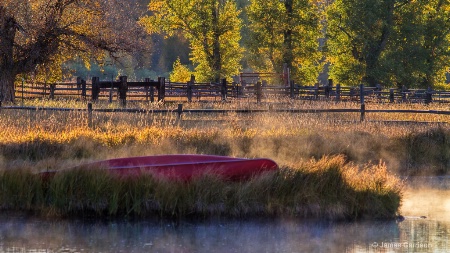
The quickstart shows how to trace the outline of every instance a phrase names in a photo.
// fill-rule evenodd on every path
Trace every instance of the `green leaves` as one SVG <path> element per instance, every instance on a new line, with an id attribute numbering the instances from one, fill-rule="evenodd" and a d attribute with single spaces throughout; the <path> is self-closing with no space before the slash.
<path id="1" fill-rule="evenodd" d="M 444 82 L 445 72 L 448 68 L 450 46 L 449 42 L 450 36 L 450 5 L 449 1 L 405 1 L 383 0 L 337 0 L 327 10 L 328 20 L 327 30 L 328 40 L 328 59 L 332 63 L 330 75 L 338 81 L 350 85 L 355 85 L 361 82 L 366 83 L 372 86 L 379 82 L 389 86 L 402 86 L 428 88 Z"/>
<path id="2" fill-rule="evenodd" d="M 192 62 L 196 65 L 195 71 L 196 79 L 200 81 L 217 81 L 221 78 L 229 78 L 239 72 L 242 54 L 242 50 L 239 44 L 240 36 L 241 21 L 238 17 L 241 11 L 237 10 L 235 1 L 200 0 L 159 0 L 150 2 L 149 9 L 152 14 L 141 19 L 141 24 L 144 25 L 149 33 L 164 33 L 169 36 L 171 36 L 177 33 L 182 33 L 189 41 L 192 52 L 191 57 Z"/>
<path id="3" fill-rule="evenodd" d="M 250 55 L 249 63 L 255 69 L 260 72 L 282 72 L 284 62 L 290 67 L 293 78 L 297 81 L 309 83 L 314 83 L 322 66 L 320 63 L 322 56 L 319 50 L 319 38 L 322 36 L 319 21 L 320 12 L 316 5 L 312 1 L 304 0 L 288 0 L 284 1 L 272 0 L 252 0 L 248 10 L 250 38 L 247 44 Z"/>

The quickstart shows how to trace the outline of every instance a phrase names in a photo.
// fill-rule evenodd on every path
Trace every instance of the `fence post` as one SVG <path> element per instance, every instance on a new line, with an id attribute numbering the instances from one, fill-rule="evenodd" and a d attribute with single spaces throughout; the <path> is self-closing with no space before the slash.
<path id="1" fill-rule="evenodd" d="M 192 101 L 192 85 L 191 81 L 188 81 L 187 84 L 187 98 L 189 103 L 193 102 Z"/>
<path id="2" fill-rule="evenodd" d="M 50 100 L 51 98 L 53 101 L 54 98 L 56 86 L 55 88 L 56 85 L 54 84 L 50 84 Z"/>
<path id="3" fill-rule="evenodd" d="M 191 75 L 190 81 L 187 82 L 187 96 L 189 104 L 191 101 L 192 103 L 193 87 L 193 86 L 195 82 L 195 76 L 193 75 Z"/>
<path id="4" fill-rule="evenodd" d="M 227 86 L 227 82 L 225 78 L 223 80 L 222 78 L 221 89 L 222 101 L 226 101 L 227 99 L 227 90 L 228 90 Z"/>
<path id="5" fill-rule="evenodd" d="M 426 93 L 425 104 L 430 104 L 432 101 L 432 92 L 433 92 L 431 88 L 432 87 L 428 87 Z"/>
<path id="6" fill-rule="evenodd" d="M 351 86 L 349 94 L 350 96 L 350 100 L 353 101 L 353 97 L 355 96 L 355 89 L 356 88 L 352 87 Z"/>
<path id="7" fill-rule="evenodd" d="M 362 123 L 365 119 L 365 104 L 361 104 L 361 108 L 360 113 L 361 114 L 360 116 L 360 120 Z"/>
<path id="8" fill-rule="evenodd" d="M 83 100 L 86 100 L 86 80 L 82 79 L 81 82 L 81 96 Z"/>
<path id="9" fill-rule="evenodd" d="M 144 81 L 146 84 L 144 87 L 144 89 L 146 93 L 145 98 L 146 96 L 146 101 L 150 100 L 149 99 L 149 84 L 150 80 L 149 78 L 145 78 Z"/>
<path id="10" fill-rule="evenodd" d="M 383 88 L 382 88 L 381 84 L 376 84 L 376 88 L 375 90 L 377 99 L 380 101 L 381 101 L 381 93 Z"/>
<path id="11" fill-rule="evenodd" d="M 239 87 L 238 85 L 238 98 L 242 97 L 243 95 L 244 97 L 244 89 L 246 86 L 246 82 L 247 81 L 243 80 L 240 83 Z"/>
<path id="12" fill-rule="evenodd" d="M 22 76 L 22 93 L 21 91 L 22 95 L 21 93 L 22 101 L 22 106 L 24 103 L 24 79 Z"/>
<path id="13" fill-rule="evenodd" d="M 82 81 L 81 77 L 77 77 L 76 80 L 77 93 L 79 94 L 78 92 L 81 90 L 81 79 Z M 82 100 L 82 95 L 80 94 L 80 100 Z"/>
<path id="14" fill-rule="evenodd" d="M 319 85 L 317 82 L 314 87 L 314 96 L 315 100 L 317 100 L 319 96 Z"/>
<path id="15" fill-rule="evenodd" d="M 165 97 L 165 78 L 163 77 L 158 77 L 159 88 L 158 91 L 158 102 L 163 102 Z"/>
<path id="16" fill-rule="evenodd" d="M 342 85 L 338 84 L 336 86 L 336 101 L 340 101 L 341 97 L 341 86 Z"/>
<path id="17" fill-rule="evenodd" d="M 262 86 L 261 82 L 258 81 L 256 85 L 256 91 L 257 103 L 261 103 L 262 91 Z"/>
<path id="18" fill-rule="evenodd" d="M 360 121 L 363 122 L 365 119 L 365 109 L 364 92 L 364 84 L 360 84 L 360 98 L 361 108 L 360 113 L 361 113 L 360 117 Z"/>
<path id="19" fill-rule="evenodd" d="M 292 79 L 291 81 L 290 84 L 290 98 L 293 99 L 294 99 L 295 95 L 295 83 Z"/>
<path id="20" fill-rule="evenodd" d="M 87 110 L 88 108 L 88 127 L 92 127 L 92 111 L 93 111 L 92 107 L 92 103 L 88 103 L 87 106 L 88 106 Z"/>
<path id="21" fill-rule="evenodd" d="M 183 111 L 183 104 L 178 104 L 177 113 L 177 119 L 180 120 L 181 120 L 182 115 Z"/>
<path id="22" fill-rule="evenodd" d="M 127 76 L 120 76 L 119 78 L 120 82 L 118 91 L 119 93 L 119 99 L 123 107 L 127 106 L 126 105 L 126 100 L 128 88 L 127 80 Z"/>
<path id="23" fill-rule="evenodd" d="M 360 84 L 360 103 L 363 104 L 364 104 L 365 100 L 364 102 L 364 84 Z"/>
<path id="24" fill-rule="evenodd" d="M 333 80 L 332 79 L 328 79 L 328 83 L 325 87 L 325 97 L 328 98 L 330 97 L 330 95 L 332 88 L 333 84 Z"/>
<path id="25" fill-rule="evenodd" d="M 389 97 L 390 103 L 394 103 L 395 101 L 394 93 L 394 89 L 392 88 L 390 88 L 389 93 Z"/>
<path id="26" fill-rule="evenodd" d="M 113 97 L 113 93 L 114 87 L 113 87 L 114 85 L 112 80 L 111 82 L 111 86 L 109 92 L 108 102 L 111 103 L 112 103 Z M 119 87 L 118 92 L 120 92 L 120 88 Z"/>
<path id="27" fill-rule="evenodd" d="M 150 102 L 153 103 L 154 101 L 154 96 L 155 98 L 154 93 L 155 89 L 154 86 L 150 86 Z"/>
<path id="28" fill-rule="evenodd" d="M 402 102 L 406 102 L 407 97 L 406 94 L 407 89 L 406 86 L 402 85 L 401 89 L 402 101 Z"/>
<path id="29" fill-rule="evenodd" d="M 94 101 L 98 100 L 100 90 L 99 81 L 99 77 L 92 77 L 92 100 Z"/>
<path id="30" fill-rule="evenodd" d="M 77 77 L 76 81 L 77 85 L 77 89 L 80 89 L 81 87 L 81 79 L 82 81 L 81 77 Z"/>

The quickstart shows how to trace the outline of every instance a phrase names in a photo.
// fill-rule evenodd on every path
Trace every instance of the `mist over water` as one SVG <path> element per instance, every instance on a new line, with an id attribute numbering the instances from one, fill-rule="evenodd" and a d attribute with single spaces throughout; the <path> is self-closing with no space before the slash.
<path id="1" fill-rule="evenodd" d="M 450 221 L 450 176 L 444 177 L 412 177 L 407 180 L 407 187 L 405 188 L 404 199 L 400 211 L 402 215 L 415 217 L 426 216 L 428 220 Z"/>
<path id="2" fill-rule="evenodd" d="M 293 218 L 217 220 L 176 222 L 165 220 L 120 220 L 58 219 L 47 219 L 17 214 L 0 214 L 0 252 L 172 252 L 256 252 L 400 252 L 450 252 L 450 220 L 448 215 L 450 210 L 449 189 L 450 180 L 446 178 L 409 178 L 401 213 L 407 218 L 403 221 L 381 220 L 342 222 L 319 220 L 305 220 Z"/>

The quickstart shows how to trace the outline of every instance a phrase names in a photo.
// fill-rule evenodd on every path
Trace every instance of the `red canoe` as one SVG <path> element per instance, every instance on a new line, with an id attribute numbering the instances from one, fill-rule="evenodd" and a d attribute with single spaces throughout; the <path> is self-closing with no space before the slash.
<path id="1" fill-rule="evenodd" d="M 219 176 L 224 179 L 237 180 L 247 179 L 255 175 L 270 171 L 274 171 L 278 169 L 277 163 L 269 159 L 249 159 L 228 157 L 224 156 L 202 155 L 160 155 L 158 156 L 151 156 L 120 158 L 107 160 L 86 164 L 87 167 L 101 167 L 106 168 L 113 173 L 123 176 L 134 176 L 146 173 L 159 177 L 170 179 L 187 181 L 191 179 L 208 173 Z"/>

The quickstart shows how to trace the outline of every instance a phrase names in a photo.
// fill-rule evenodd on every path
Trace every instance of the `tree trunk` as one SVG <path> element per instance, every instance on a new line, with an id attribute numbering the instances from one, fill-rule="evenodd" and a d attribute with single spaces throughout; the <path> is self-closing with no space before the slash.
<path id="1" fill-rule="evenodd" d="M 286 9 L 286 13 L 287 21 L 286 19 L 287 26 L 288 27 L 284 29 L 283 34 L 284 39 L 283 42 L 284 47 L 283 54 L 283 63 L 286 63 L 288 68 L 292 70 L 293 57 L 292 48 L 292 33 L 293 33 L 291 25 L 292 21 L 293 9 L 293 1 L 291 0 L 286 0 L 284 3 Z"/>
<path id="2" fill-rule="evenodd" d="M 214 72 L 214 82 L 219 83 L 220 81 L 222 72 L 221 67 L 221 60 L 220 43 L 219 22 L 219 9 L 218 9 L 213 5 L 212 11 L 213 19 L 213 33 L 212 64 L 212 68 Z"/>
<path id="3" fill-rule="evenodd" d="M 16 35 L 17 27 L 15 19 L 7 14 L 5 9 L 0 5 L 0 101 L 14 102 L 14 82 L 16 74 L 13 54 L 15 37 Z"/>
<path id="4" fill-rule="evenodd" d="M 15 99 L 15 92 L 14 88 L 15 74 L 12 73 L 12 71 L 4 71 L 3 69 L 0 73 L 0 101 L 10 102 L 14 103 Z"/>
<path id="5" fill-rule="evenodd" d="M 380 57 L 382 53 L 385 49 L 393 28 L 394 22 L 395 1 L 393 1 L 388 3 L 388 5 L 386 8 L 385 20 L 384 24 L 382 28 L 380 37 L 376 40 L 370 43 L 369 49 L 366 53 L 365 62 L 366 67 L 365 74 L 363 81 L 367 82 L 369 86 L 374 87 L 378 84 L 379 77 L 376 73 L 379 67 L 379 63 Z"/>

